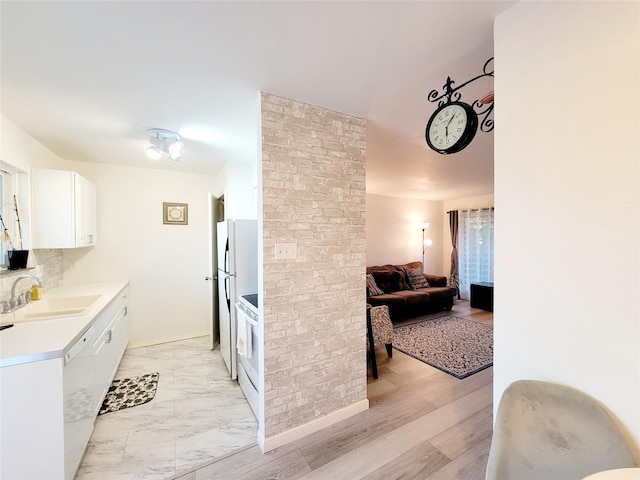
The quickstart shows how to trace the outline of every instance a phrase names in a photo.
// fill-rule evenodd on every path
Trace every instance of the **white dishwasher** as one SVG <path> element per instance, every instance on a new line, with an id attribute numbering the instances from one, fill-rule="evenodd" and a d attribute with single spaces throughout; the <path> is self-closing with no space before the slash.
<path id="1" fill-rule="evenodd" d="M 97 332 L 95 327 L 91 326 L 84 333 L 78 341 L 71 346 L 64 356 L 63 381 L 64 419 L 65 471 L 65 479 L 73 479 L 92 433 L 95 420 L 94 406 L 95 396 L 93 379 L 96 367 L 96 358 L 92 345 Z"/>

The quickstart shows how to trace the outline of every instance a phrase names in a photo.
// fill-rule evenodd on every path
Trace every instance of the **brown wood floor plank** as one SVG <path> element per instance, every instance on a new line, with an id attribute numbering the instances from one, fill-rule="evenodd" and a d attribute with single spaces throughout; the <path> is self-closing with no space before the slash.
<path id="1" fill-rule="evenodd" d="M 421 417 L 427 413 L 436 410 L 434 406 L 422 399 L 418 398 L 413 401 L 407 402 L 401 406 L 397 405 L 394 409 L 386 410 L 384 414 L 371 415 L 365 420 L 324 438 L 314 443 L 301 448 L 303 454 L 311 467 L 315 469 L 331 461 L 376 439 L 393 430 L 400 424 L 404 424 Z"/>
<path id="2" fill-rule="evenodd" d="M 308 473 L 311 469 L 299 450 L 295 450 L 280 454 L 262 454 L 257 446 L 257 450 L 251 449 L 239 458 L 234 459 L 228 458 L 197 470 L 195 480 L 212 480 L 216 479 L 237 480 L 268 478 L 288 479 L 292 480 L 298 478 L 301 474 Z"/>
<path id="3" fill-rule="evenodd" d="M 329 463 L 325 464 L 300 478 L 306 480 L 359 479 L 383 467 L 401 454 L 383 437 L 379 437 L 372 441 L 367 443 L 356 449 L 345 453 L 337 459 Z"/>
<path id="4" fill-rule="evenodd" d="M 483 387 L 455 401 L 405 424 L 384 435 L 400 452 L 404 452 L 442 432 L 481 410 L 488 405 L 491 405 L 491 393 L 487 391 L 487 387 Z"/>
<path id="5" fill-rule="evenodd" d="M 423 443 L 398 457 L 364 478 L 366 480 L 423 479 L 436 472 L 450 462 L 449 458 L 437 449 L 428 443 Z"/>
<path id="6" fill-rule="evenodd" d="M 478 412 L 470 416 L 446 430 L 430 439 L 429 443 L 435 447 L 449 458 L 453 460 L 467 451 L 488 437 L 492 435 L 492 415 L 493 405 L 489 405 Z"/>
<path id="7" fill-rule="evenodd" d="M 490 437 L 475 445 L 473 448 L 472 448 L 452 461 L 424 480 L 485 480 L 485 474 L 491 440 Z"/>
<path id="8" fill-rule="evenodd" d="M 454 383 L 449 383 L 428 392 L 424 395 L 425 399 L 437 406 L 443 406 L 468 394 L 482 387 L 492 384 L 493 374 L 493 367 L 481 371 L 462 380 L 458 380 Z"/>

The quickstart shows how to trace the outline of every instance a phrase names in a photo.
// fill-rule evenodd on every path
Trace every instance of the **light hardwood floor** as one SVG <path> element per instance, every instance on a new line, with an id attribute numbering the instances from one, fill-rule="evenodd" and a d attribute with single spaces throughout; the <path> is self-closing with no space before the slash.
<path id="1" fill-rule="evenodd" d="M 419 479 L 466 480 L 483 479 L 492 435 L 492 388 L 493 368 L 486 369 L 465 379 L 459 380 L 395 350 L 389 359 L 383 346 L 376 349 L 379 375 L 377 380 L 368 377 L 368 397 L 371 405 L 368 410 L 323 430 L 264 454 L 254 445 L 172 478 L 183 480 L 223 479 L 248 480 L 276 479 L 280 480 L 315 479 L 330 480 Z M 457 301 L 452 314 L 485 323 L 493 324 L 493 313 L 470 308 L 467 301 Z"/>

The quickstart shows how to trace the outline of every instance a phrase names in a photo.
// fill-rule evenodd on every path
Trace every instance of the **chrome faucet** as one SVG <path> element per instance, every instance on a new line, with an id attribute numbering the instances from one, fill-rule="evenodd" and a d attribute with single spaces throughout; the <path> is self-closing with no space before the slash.
<path id="1" fill-rule="evenodd" d="M 38 285 L 42 288 L 42 283 L 40 279 L 36 276 L 31 274 L 22 274 L 17 277 L 14 281 L 11 288 L 11 296 L 7 306 L 6 303 L 3 310 L 5 314 L 14 310 L 19 306 L 27 302 L 22 302 L 18 300 L 15 293 L 18 282 L 23 279 L 30 278 L 33 280 L 37 281 Z"/>

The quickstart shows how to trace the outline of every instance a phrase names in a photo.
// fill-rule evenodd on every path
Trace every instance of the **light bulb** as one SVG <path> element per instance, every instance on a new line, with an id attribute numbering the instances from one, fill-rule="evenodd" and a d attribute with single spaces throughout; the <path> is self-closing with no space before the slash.
<path id="1" fill-rule="evenodd" d="M 168 152 L 169 158 L 175 161 L 180 159 L 181 155 L 181 150 L 183 146 L 182 142 L 178 140 L 171 144 L 168 148 Z"/>
<path id="2" fill-rule="evenodd" d="M 162 150 L 157 146 L 152 146 L 154 145 L 147 147 L 145 150 L 145 152 L 148 157 L 149 158 L 153 160 L 158 160 L 162 154 Z"/>

